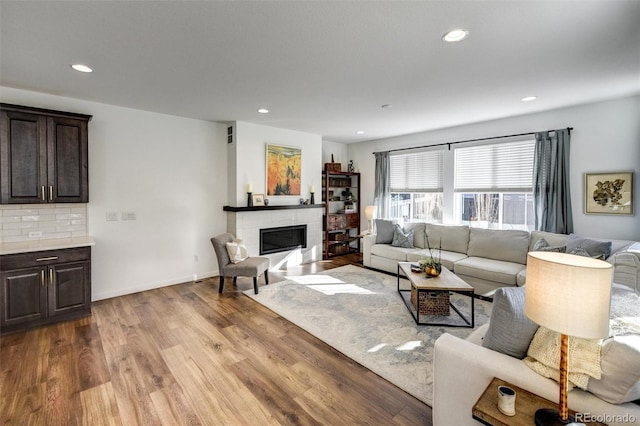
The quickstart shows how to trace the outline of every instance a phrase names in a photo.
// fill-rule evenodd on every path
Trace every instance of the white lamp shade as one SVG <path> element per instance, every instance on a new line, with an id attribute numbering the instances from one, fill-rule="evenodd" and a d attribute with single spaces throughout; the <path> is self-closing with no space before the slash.
<path id="1" fill-rule="evenodd" d="M 369 205 L 365 207 L 365 218 L 370 221 L 371 220 L 374 218 L 377 210 L 377 206 L 371 205 Z"/>
<path id="2" fill-rule="evenodd" d="M 525 314 L 533 321 L 542 326 L 565 335 L 588 339 L 596 339 L 606 337 L 609 332 L 609 319 L 613 266 L 604 261 L 565 253 L 545 252 L 529 252 L 527 262 L 527 276 L 525 288 Z"/>

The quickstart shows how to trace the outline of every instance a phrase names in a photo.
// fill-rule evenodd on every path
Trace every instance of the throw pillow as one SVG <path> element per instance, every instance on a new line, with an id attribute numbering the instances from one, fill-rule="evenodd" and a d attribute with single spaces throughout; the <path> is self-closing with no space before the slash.
<path id="1" fill-rule="evenodd" d="M 248 256 L 248 252 L 246 247 L 242 244 L 242 240 L 237 239 L 232 242 L 226 242 L 226 248 L 230 259 L 233 264 L 238 263 L 244 261 Z"/>
<path id="2" fill-rule="evenodd" d="M 566 251 L 566 246 L 551 246 L 544 238 L 540 238 L 535 244 L 533 248 L 533 251 L 541 251 L 554 252 L 565 253 Z"/>
<path id="3" fill-rule="evenodd" d="M 501 287 L 494 294 L 492 311 L 489 325 L 482 344 L 484 347 L 521 359 L 525 357 L 530 343 L 539 326 L 529 319 L 524 313 L 525 301 L 525 287 Z"/>
<path id="4" fill-rule="evenodd" d="M 612 241 L 600 241 L 579 236 L 575 234 L 570 234 L 567 240 L 566 247 L 566 252 L 571 253 L 579 247 L 586 251 L 590 257 L 596 258 L 604 260 L 610 256 L 612 251 Z"/>
<path id="5" fill-rule="evenodd" d="M 640 335 L 617 336 L 604 340 L 601 350 L 601 361 L 602 375 L 600 379 L 590 379 L 587 388 L 591 393 L 608 402 L 615 404 L 619 404 L 640 399 Z"/>
<path id="6" fill-rule="evenodd" d="M 425 223 L 405 223 L 404 228 L 405 232 L 413 230 L 413 246 L 417 248 L 426 248 L 425 235 Z"/>
<path id="7" fill-rule="evenodd" d="M 591 256 L 590 253 L 580 246 L 576 247 L 576 248 L 569 252 L 569 254 L 572 254 L 585 257 L 590 257 L 601 260 L 604 260 L 604 254 L 602 254 L 595 256 Z"/>
<path id="8" fill-rule="evenodd" d="M 413 248 L 413 237 L 414 231 L 412 230 L 408 231 L 408 233 L 405 233 L 400 225 L 396 224 L 394 230 L 393 238 L 391 245 L 395 247 Z"/>
<path id="9" fill-rule="evenodd" d="M 382 219 L 375 219 L 376 235 L 376 244 L 388 244 L 392 243 L 394 233 L 394 229 L 395 221 L 388 220 Z"/>

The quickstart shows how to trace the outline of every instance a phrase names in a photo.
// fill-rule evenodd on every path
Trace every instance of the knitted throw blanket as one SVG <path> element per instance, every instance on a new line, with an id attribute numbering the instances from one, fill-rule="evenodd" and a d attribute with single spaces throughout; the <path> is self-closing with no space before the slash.
<path id="1" fill-rule="evenodd" d="M 592 340 L 576 338 L 569 336 L 568 343 L 568 370 L 569 390 L 575 386 L 586 390 L 589 378 L 601 379 L 600 352 L 601 339 Z M 560 345 L 560 334 L 543 327 L 539 327 L 529 347 L 527 356 L 524 360 L 525 364 L 534 371 L 543 376 L 559 381 Z"/>

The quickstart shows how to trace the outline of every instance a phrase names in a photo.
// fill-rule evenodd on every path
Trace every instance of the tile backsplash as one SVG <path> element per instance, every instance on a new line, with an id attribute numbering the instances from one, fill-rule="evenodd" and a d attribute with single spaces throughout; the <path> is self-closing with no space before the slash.
<path id="1" fill-rule="evenodd" d="M 74 237 L 87 235 L 87 204 L 64 204 L 24 204 L 0 205 L 0 243 Z"/>

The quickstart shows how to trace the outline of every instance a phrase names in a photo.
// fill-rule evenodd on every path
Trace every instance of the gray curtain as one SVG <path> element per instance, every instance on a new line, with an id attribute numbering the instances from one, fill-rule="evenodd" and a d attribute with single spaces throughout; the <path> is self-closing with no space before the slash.
<path id="1" fill-rule="evenodd" d="M 535 224 L 536 230 L 565 234 L 573 233 L 573 228 L 569 174 L 570 133 L 568 129 L 549 131 L 535 133 L 535 145 L 533 187 L 535 218 Z"/>
<path id="2" fill-rule="evenodd" d="M 390 200 L 390 168 L 389 151 L 385 152 L 375 152 L 375 158 L 376 162 L 375 175 L 374 203 L 377 207 L 377 218 L 388 218 L 390 214 L 389 208 Z"/>

